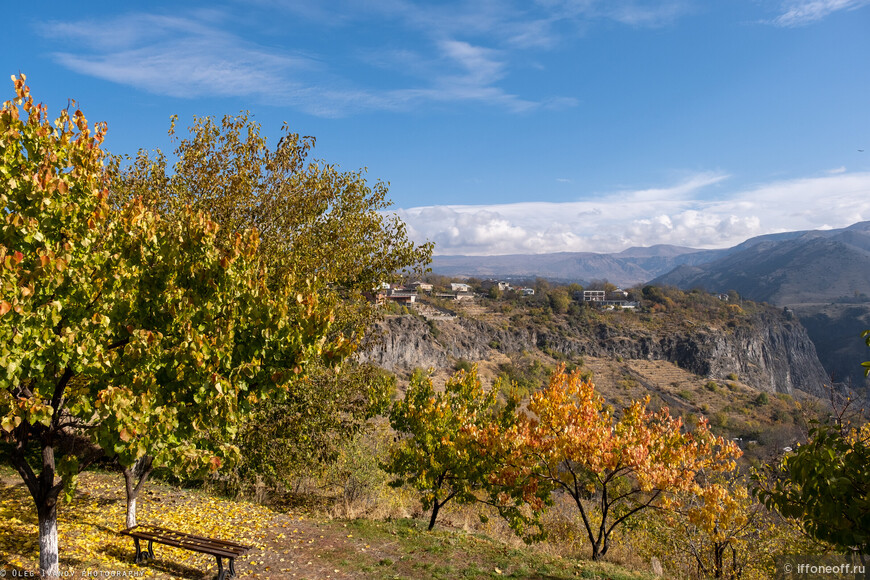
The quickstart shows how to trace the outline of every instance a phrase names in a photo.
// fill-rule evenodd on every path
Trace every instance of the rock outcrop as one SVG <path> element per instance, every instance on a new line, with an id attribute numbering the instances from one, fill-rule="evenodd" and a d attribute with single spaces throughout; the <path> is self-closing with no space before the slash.
<path id="1" fill-rule="evenodd" d="M 746 323 L 732 328 L 714 329 L 700 324 L 678 332 L 635 326 L 629 330 L 602 322 L 574 333 L 556 332 L 549 328 L 502 327 L 471 318 L 427 322 L 415 316 L 389 317 L 380 324 L 380 339 L 360 355 L 362 359 L 394 371 L 422 368 L 447 368 L 457 359 L 476 361 L 488 359 L 498 352 L 507 354 L 538 349 L 547 353 L 573 357 L 591 356 L 630 359 L 665 360 L 695 374 L 713 379 L 725 379 L 733 373 L 744 383 L 763 391 L 789 393 L 798 390 L 818 395 L 822 394 L 826 376 L 812 343 L 801 323 L 787 313 L 770 309 L 756 314 Z"/>

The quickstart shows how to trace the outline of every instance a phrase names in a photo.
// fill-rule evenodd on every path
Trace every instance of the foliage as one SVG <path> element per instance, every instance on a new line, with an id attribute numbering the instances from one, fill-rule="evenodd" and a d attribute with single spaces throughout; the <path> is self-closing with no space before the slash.
<path id="1" fill-rule="evenodd" d="M 470 361 L 463 358 L 459 358 L 455 363 L 453 368 L 457 371 L 463 371 L 467 373 L 472 372 L 474 368 L 474 364 Z"/>
<path id="2" fill-rule="evenodd" d="M 522 395 L 528 395 L 538 389 L 540 385 L 547 381 L 554 369 L 527 355 L 522 355 L 514 358 L 511 363 L 499 363 L 499 378 L 506 384 L 510 384 L 516 392 Z"/>
<path id="3" fill-rule="evenodd" d="M 322 469 L 334 461 L 345 447 L 345 442 L 354 438 L 363 430 L 368 420 L 384 412 L 388 406 L 395 388 L 395 378 L 385 371 L 367 364 L 348 363 L 339 370 L 320 365 L 312 366 L 307 375 L 298 381 L 283 400 L 265 399 L 254 405 L 249 420 L 244 423 L 238 438 L 241 460 L 232 473 L 230 484 L 238 491 L 259 475 L 271 486 L 287 485 L 296 473 L 313 469 Z"/>
<path id="4" fill-rule="evenodd" d="M 568 312 L 568 308 L 571 303 L 571 297 L 565 287 L 557 287 L 550 291 L 548 295 L 550 305 L 553 311 L 558 314 L 564 314 Z"/>
<path id="5" fill-rule="evenodd" d="M 52 127 L 44 106 L 34 104 L 23 78 L 15 79 L 16 99 L 5 103 L 0 114 L 0 169 L 7 186 L 0 198 L 5 212 L 0 238 L 0 356 L 5 375 L 0 378 L 0 429 L 12 446 L 11 460 L 33 496 L 40 518 L 41 572 L 48 575 L 57 569 L 56 506 L 59 494 L 83 466 L 80 452 L 54 457 L 62 442 L 83 429 L 103 451 L 127 466 L 146 455 L 185 471 L 214 470 L 238 455 L 231 440 L 240 421 L 255 402 L 269 396 L 282 398 L 310 360 L 340 361 L 354 346 L 340 333 L 329 333 L 334 315 L 307 284 L 296 279 L 290 270 L 273 273 L 261 263 L 256 233 L 248 232 L 225 236 L 207 216 L 186 208 L 167 221 L 136 200 L 110 207 L 100 146 L 106 127 L 99 124 L 92 133 L 81 111 L 64 111 Z M 41 451 L 37 463 L 31 463 L 28 451 L 34 446 Z"/>
<path id="6" fill-rule="evenodd" d="M 133 547 L 131 539 L 114 532 L 124 523 L 124 499 L 114 474 L 83 473 L 78 490 L 60 515 L 60 541 L 64 549 L 60 562 L 61 577 L 80 577 L 88 573 L 95 574 L 109 570 L 149 576 L 167 566 L 172 576 L 185 577 L 214 565 L 214 558 L 208 555 L 163 546 L 157 547 L 160 568 L 152 569 L 149 565 L 139 566 L 132 564 Z M 144 496 L 141 508 L 144 520 L 154 523 L 159 522 L 169 528 L 212 537 L 230 539 L 259 548 L 264 525 L 274 514 L 266 508 L 250 504 L 237 503 L 162 486 Z M 0 514 L 5 524 L 0 530 L 0 565 L 14 567 L 19 577 L 28 573 L 32 575 L 37 563 L 36 556 L 38 549 L 32 539 L 38 524 L 27 504 L 29 499 L 20 487 L 0 484 Z M 257 549 L 242 563 L 237 561 L 236 566 L 246 569 L 251 567 L 250 561 L 262 553 Z"/>
<path id="7" fill-rule="evenodd" d="M 102 225 L 108 214 L 103 180 L 101 144 L 105 133 L 104 123 L 91 129 L 81 111 L 63 111 L 52 127 L 45 106 L 34 103 L 23 76 L 13 79 L 16 95 L 14 100 L 5 102 L 0 113 L 0 177 L 5 183 L 0 198 L 4 219 L 0 232 L 0 363 L 4 371 L 0 381 L 0 425 L 3 437 L 12 442 L 12 459 L 36 503 L 40 524 L 40 570 L 45 574 L 57 573 L 56 532 L 56 501 L 64 484 L 54 481 L 57 471 L 66 479 L 77 470 L 76 459 L 55 461 L 54 447 L 67 419 L 60 413 L 66 389 L 78 369 L 93 362 L 96 354 L 89 331 L 104 335 L 103 314 L 99 311 L 88 311 L 88 305 L 113 289 L 111 279 L 106 290 L 93 284 L 93 276 L 102 270 L 109 254 L 104 250 Z M 40 451 L 35 472 L 28 460 L 34 440 Z M 112 342 L 100 341 L 101 350 L 110 351 Z"/>
<path id="8" fill-rule="evenodd" d="M 468 372 L 461 370 L 448 380 L 443 392 L 436 392 L 430 377 L 418 372 L 414 374 L 403 399 L 395 402 L 390 412 L 390 422 L 394 430 L 403 437 L 390 451 L 390 456 L 384 467 L 387 472 L 396 475 L 393 486 L 408 484 L 422 493 L 421 499 L 424 510 L 432 510 L 429 529 L 434 527 L 440 509 L 453 498 L 458 503 L 471 503 L 477 500 L 476 492 L 483 489 L 489 474 L 494 470 L 498 460 L 495 454 L 483 452 L 479 439 L 479 432 L 491 429 L 498 420 L 496 408 L 498 387 L 485 392 L 478 378 L 476 366 Z"/>
<path id="9" fill-rule="evenodd" d="M 860 428 L 832 425 L 815 426 L 810 432 L 810 440 L 784 457 L 776 471 L 776 479 L 768 484 L 762 481 L 757 493 L 766 506 L 800 522 L 803 528 L 811 537 L 833 544 L 841 552 L 867 553 L 870 548 L 870 422 Z"/>
<path id="10" fill-rule="evenodd" d="M 870 330 L 863 331 L 861 336 L 865 339 L 867 346 L 870 347 Z M 865 377 L 870 375 L 870 361 L 866 361 L 861 363 L 864 368 L 865 366 Z"/>
<path id="11" fill-rule="evenodd" d="M 395 216 L 384 212 L 389 206 L 386 183 L 367 184 L 363 171 L 345 172 L 333 165 L 309 158 L 316 140 L 290 132 L 285 124 L 278 144 L 271 148 L 248 113 L 218 119 L 196 116 L 187 134 L 178 141 L 171 170 L 163 153 L 141 151 L 129 165 L 117 162 L 112 181 L 116 203 L 137 195 L 172 221 L 180 218 L 189 209 L 206 211 L 221 226 L 218 235 L 231 238 L 238 232 L 256 228 L 259 238 L 257 257 L 267 266 L 270 288 L 288 284 L 292 291 L 315 294 L 319 303 L 333 311 L 330 338 L 346 337 L 354 349 L 379 312 L 366 296 L 382 282 L 396 280 L 401 269 L 421 269 L 430 259 L 432 244 L 415 245 L 408 239 L 405 225 Z M 359 417 L 357 400 L 369 397 L 359 379 L 336 377 L 327 388 L 336 397 L 331 405 L 316 395 L 317 384 L 300 382 L 286 403 L 261 403 L 242 428 L 248 442 L 264 443 L 263 434 L 270 433 L 281 439 L 282 445 L 267 445 L 260 451 L 245 443 L 246 463 L 240 472 L 250 473 L 254 470 L 271 482 L 286 480 L 300 460 L 310 461 L 318 442 L 351 435 L 354 429 L 336 428 L 347 416 Z M 385 310 L 407 315 L 407 307 L 390 304 Z M 176 138 L 174 118 L 169 133 Z M 352 408 L 342 409 L 338 403 L 348 403 Z M 332 443 L 322 449 L 335 449 Z"/>
<path id="12" fill-rule="evenodd" d="M 752 550 L 752 545 L 760 541 L 764 527 L 760 505 L 753 502 L 746 486 L 734 478 L 719 478 L 715 481 L 702 481 L 701 485 L 689 493 L 680 494 L 675 502 L 675 509 L 669 520 L 679 531 L 677 542 L 682 551 L 689 554 L 697 568 L 704 576 L 735 579 L 743 577 L 747 566 L 759 566 L 759 554 Z"/>
<path id="13" fill-rule="evenodd" d="M 114 185 L 118 199 L 141 195 L 146 203 L 173 217 L 188 206 L 208 212 L 221 227 L 222 235 L 229 236 L 256 227 L 260 236 L 259 254 L 275 272 L 294 271 L 298 281 L 320 280 L 320 299 L 336 307 L 336 329 L 358 339 L 376 313 L 363 295 L 383 282 L 396 280 L 399 270 L 420 268 L 429 261 L 433 244 L 414 245 L 408 238 L 404 223 L 396 216 L 383 213 L 389 206 L 386 183 L 367 184 L 363 171 L 345 172 L 333 165 L 308 158 L 316 142 L 313 137 L 302 137 L 284 125 L 281 138 L 273 150 L 247 112 L 237 116 L 225 116 L 220 122 L 210 117 L 195 117 L 188 136 L 180 140 L 173 154 L 178 159 L 169 172 L 166 158 L 159 150 L 152 154 L 141 150 L 131 164 L 115 174 Z M 175 118 L 169 132 L 175 137 Z"/>
<path id="14" fill-rule="evenodd" d="M 322 480 L 339 494 L 333 507 L 333 513 L 337 513 L 346 518 L 355 518 L 365 514 L 375 518 L 383 514 L 391 514 L 404 503 L 405 497 L 388 486 L 390 478 L 381 466 L 393 437 L 387 423 L 379 421 L 371 428 L 339 441 L 335 460 L 329 464 Z"/>
<path id="15" fill-rule="evenodd" d="M 703 477 L 699 481 L 699 487 L 692 492 L 677 494 L 670 510 L 648 511 L 631 531 L 627 543 L 646 558 L 655 557 L 676 577 L 699 578 L 721 578 L 751 580 L 764 580 L 775 575 L 776 555 L 813 553 L 813 548 L 790 522 L 767 510 L 753 498 L 744 480 L 739 476 L 732 474 L 710 481 Z"/>
<path id="16" fill-rule="evenodd" d="M 666 408 L 654 413 L 646 408 L 648 401 L 632 403 L 617 419 L 596 393 L 592 382 L 583 379 L 579 370 L 569 374 L 562 369 L 553 374 L 547 387 L 533 395 L 516 429 L 503 434 L 521 454 L 512 456 L 510 467 L 497 474 L 498 483 L 509 484 L 519 470 L 524 474 L 531 470 L 532 478 L 539 482 L 536 487 L 524 482 L 525 498 L 545 498 L 549 488 L 568 494 L 579 510 L 595 561 L 605 555 L 613 532 L 639 511 L 652 506 L 669 504 L 670 494 L 694 489 L 696 474 L 703 469 L 713 472 L 730 471 L 739 452 L 734 445 L 712 435 L 704 422 L 699 422 L 693 432 L 683 432 L 681 420 L 672 418 Z"/>

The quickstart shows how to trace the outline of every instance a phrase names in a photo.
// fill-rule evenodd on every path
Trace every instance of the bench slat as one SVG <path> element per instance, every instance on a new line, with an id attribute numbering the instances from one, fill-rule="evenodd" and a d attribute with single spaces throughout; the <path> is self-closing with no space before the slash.
<path id="1" fill-rule="evenodd" d="M 129 536 L 212 555 L 233 558 L 240 556 L 250 551 L 252 547 L 229 541 L 195 535 L 150 525 L 139 525 L 126 529 L 120 532 Z"/>

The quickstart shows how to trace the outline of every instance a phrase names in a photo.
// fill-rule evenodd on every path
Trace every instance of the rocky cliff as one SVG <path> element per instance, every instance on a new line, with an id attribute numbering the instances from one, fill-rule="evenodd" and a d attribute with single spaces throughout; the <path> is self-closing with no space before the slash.
<path id="1" fill-rule="evenodd" d="M 821 395 L 827 377 L 806 331 L 796 319 L 788 313 L 773 309 L 761 309 L 737 325 L 719 328 L 688 322 L 676 329 L 660 324 L 642 323 L 638 315 L 626 313 L 597 316 L 598 320 L 590 324 L 572 327 L 548 325 L 494 323 L 462 316 L 451 320 L 427 321 L 415 316 L 388 317 L 380 325 L 380 340 L 361 355 L 363 359 L 393 371 L 404 371 L 418 367 L 441 369 L 451 367 L 457 359 L 476 361 L 489 359 L 498 353 L 508 354 L 537 349 L 560 358 L 570 359 L 585 356 L 669 361 L 690 372 L 713 379 L 724 379 L 733 373 L 745 384 L 767 392 L 792 393 L 796 390 Z"/>

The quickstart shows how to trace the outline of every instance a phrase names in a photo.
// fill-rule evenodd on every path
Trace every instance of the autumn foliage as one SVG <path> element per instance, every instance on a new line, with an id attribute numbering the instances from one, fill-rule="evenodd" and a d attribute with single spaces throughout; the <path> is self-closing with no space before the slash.
<path id="1" fill-rule="evenodd" d="M 596 392 L 591 381 L 582 379 L 581 374 L 560 369 L 551 376 L 548 386 L 532 395 L 526 410 L 511 402 L 497 409 L 495 388 L 487 394 L 480 386 L 475 370 L 457 373 L 442 393 L 436 393 L 428 379 L 413 381 L 404 400 L 393 406 L 393 428 L 407 435 L 393 454 L 389 469 L 421 490 L 424 508 L 433 508 L 432 525 L 441 506 L 454 496 L 467 503 L 476 500 L 495 505 L 515 530 L 530 541 L 546 535 L 537 515 L 551 503 L 553 493 L 565 493 L 578 509 L 594 560 L 606 555 L 613 533 L 632 516 L 649 507 L 673 507 L 678 494 L 695 494 L 703 498 L 719 492 L 719 487 L 701 487 L 699 474 L 733 471 L 739 451 L 734 444 L 712 434 L 703 420 L 690 431 L 683 429 L 681 419 L 671 417 L 667 410 L 650 411 L 647 401 L 635 402 L 617 415 Z M 710 498 L 700 505 L 719 505 Z"/>
<path id="2" fill-rule="evenodd" d="M 184 474 L 216 469 L 239 455 L 233 441 L 238 424 L 256 402 L 264 398 L 285 399 L 310 361 L 339 361 L 355 347 L 341 332 L 331 332 L 334 316 L 308 284 L 288 269 L 273 275 L 258 253 L 259 236 L 251 229 L 222 236 L 219 226 L 204 213 L 186 207 L 167 220 L 136 197 L 111 205 L 101 143 L 107 127 L 100 123 L 91 128 L 81 111 L 63 111 L 52 125 L 42 104 L 35 104 L 23 77 L 14 78 L 16 97 L 0 110 L 0 173 L 5 183 L 0 202 L 4 210 L 0 241 L 0 363 L 0 430 L 10 446 L 10 458 L 32 495 L 39 517 L 41 574 L 58 573 L 57 506 L 61 490 L 72 491 L 75 476 L 88 462 L 103 455 L 117 458 L 124 468 L 147 456 Z"/>
<path id="3" fill-rule="evenodd" d="M 704 421 L 700 421 L 692 431 L 683 430 L 681 419 L 671 417 L 666 408 L 654 412 L 648 408 L 648 400 L 635 402 L 617 416 L 596 392 L 591 381 L 583 379 L 578 371 L 569 373 L 562 369 L 553 374 L 547 387 L 532 396 L 525 415 L 516 430 L 507 435 L 516 438 L 515 448 L 523 452 L 515 461 L 527 467 L 542 486 L 568 495 L 579 511 L 595 560 L 607 553 L 613 532 L 631 516 L 648 507 L 669 505 L 675 493 L 698 490 L 696 475 L 702 470 L 731 471 L 739 452 L 733 444 L 713 435 Z M 495 475 L 496 479 L 505 478 L 503 472 Z"/>
<path id="4" fill-rule="evenodd" d="M 496 418 L 497 389 L 485 392 L 474 369 L 468 372 L 460 371 L 449 380 L 441 393 L 434 389 L 431 378 L 419 372 L 414 375 L 403 400 L 395 402 L 391 411 L 391 426 L 403 436 L 392 449 L 385 470 L 399 477 L 392 483 L 398 486 L 406 483 L 419 491 L 424 510 L 431 510 L 429 529 L 433 528 L 442 507 L 453 499 L 458 503 L 471 503 L 477 500 L 476 492 L 484 488 L 488 476 L 498 465 L 494 455 L 485 453 L 478 433 L 491 427 Z"/>

